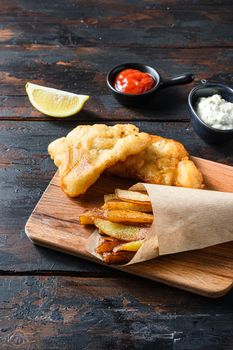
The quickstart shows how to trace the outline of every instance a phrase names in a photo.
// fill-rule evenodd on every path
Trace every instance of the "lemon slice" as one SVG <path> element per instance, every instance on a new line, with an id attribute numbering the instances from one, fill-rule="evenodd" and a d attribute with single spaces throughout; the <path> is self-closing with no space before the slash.
<path id="1" fill-rule="evenodd" d="M 27 94 L 32 105 L 40 112 L 49 116 L 62 118 L 71 116 L 79 112 L 83 107 L 85 103 L 90 97 L 86 95 L 79 95 L 72 93 L 52 88 L 50 88 L 31 83 L 28 82 L 25 87 Z"/>

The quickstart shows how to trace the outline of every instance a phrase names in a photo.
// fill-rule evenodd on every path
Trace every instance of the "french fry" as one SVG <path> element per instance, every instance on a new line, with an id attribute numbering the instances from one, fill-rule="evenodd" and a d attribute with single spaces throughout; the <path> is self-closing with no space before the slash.
<path id="1" fill-rule="evenodd" d="M 102 259 L 103 257 L 103 262 L 110 265 L 111 264 L 124 264 L 130 261 L 133 257 L 135 253 L 133 252 L 125 251 L 122 251 L 118 252 L 107 252 L 103 254 Z"/>
<path id="2" fill-rule="evenodd" d="M 152 213 L 152 206 L 148 195 L 144 192 L 140 192 L 142 187 L 135 188 L 139 191 L 129 191 L 118 189 L 115 190 L 115 194 L 104 195 L 104 204 L 102 207 L 89 210 L 80 215 L 80 224 L 94 224 L 98 229 L 101 236 L 95 251 L 102 256 L 102 260 L 107 264 L 123 264 L 130 261 L 141 246 L 147 233 L 147 228 L 141 226 L 146 226 L 152 224 L 154 217 Z"/>
<path id="3" fill-rule="evenodd" d="M 126 201 L 135 203 L 148 204 L 148 203 L 151 204 L 151 202 L 149 196 L 146 194 L 145 194 L 138 192 L 116 189 L 115 192 L 117 199 L 119 199 L 123 201 Z"/>
<path id="4" fill-rule="evenodd" d="M 148 203 L 148 204 L 135 203 L 117 200 L 111 200 L 107 202 L 102 206 L 103 209 L 116 210 L 130 210 L 144 212 L 152 212 L 152 208 L 151 204 Z"/>
<path id="5" fill-rule="evenodd" d="M 111 201 L 115 199 L 116 199 L 116 195 L 114 194 L 108 194 L 104 195 L 104 201 L 105 203 L 109 201 Z"/>
<path id="6" fill-rule="evenodd" d="M 104 234 L 119 240 L 126 241 L 134 241 L 143 239 L 146 235 L 147 230 L 144 228 L 133 226 L 126 225 L 118 223 L 114 223 L 110 221 L 101 219 L 95 219 L 94 222 L 95 226 L 100 230 L 100 233 Z"/>
<path id="7" fill-rule="evenodd" d="M 101 237 L 99 240 L 99 244 L 96 249 L 96 251 L 98 254 L 102 254 L 106 252 L 111 252 L 115 246 L 119 245 L 119 240 L 113 239 L 115 238 L 104 236 L 106 237 Z"/>
<path id="8" fill-rule="evenodd" d="M 144 213 L 138 211 L 122 210 L 103 210 L 101 214 L 100 212 L 97 214 L 99 218 L 108 220 L 114 222 L 120 223 L 139 224 L 146 224 L 144 225 L 152 224 L 154 218 L 152 214 Z"/>
<path id="9" fill-rule="evenodd" d="M 93 225 L 94 223 L 93 211 L 87 211 L 85 212 L 79 216 L 79 223 L 82 225 Z"/>
<path id="10" fill-rule="evenodd" d="M 91 210 L 93 211 L 88 211 L 84 213 L 80 216 L 80 224 L 93 224 L 95 218 L 98 218 L 118 223 L 128 223 L 133 225 L 136 224 L 147 225 L 152 224 L 154 218 L 152 214 L 140 212 L 139 211 L 121 210 L 96 209 Z"/>
<path id="11" fill-rule="evenodd" d="M 134 241 L 120 244 L 113 247 L 113 252 L 126 251 L 136 252 L 142 245 L 142 240 L 137 240 L 139 241 Z"/>
<path id="12" fill-rule="evenodd" d="M 139 183 L 135 184 L 129 188 L 130 191 L 143 192 L 141 193 L 147 194 L 147 192 L 144 186 L 145 185 L 140 184 L 142 183 Z"/>

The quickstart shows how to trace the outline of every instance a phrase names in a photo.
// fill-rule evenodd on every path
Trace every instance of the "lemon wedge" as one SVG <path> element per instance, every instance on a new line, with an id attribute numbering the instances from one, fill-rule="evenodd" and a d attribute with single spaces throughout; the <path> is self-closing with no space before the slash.
<path id="1" fill-rule="evenodd" d="M 62 118 L 71 116 L 79 112 L 83 107 L 85 103 L 90 97 L 86 95 L 79 95 L 72 93 L 52 88 L 42 86 L 28 82 L 25 87 L 27 94 L 32 105 L 40 112 L 49 116 Z"/>

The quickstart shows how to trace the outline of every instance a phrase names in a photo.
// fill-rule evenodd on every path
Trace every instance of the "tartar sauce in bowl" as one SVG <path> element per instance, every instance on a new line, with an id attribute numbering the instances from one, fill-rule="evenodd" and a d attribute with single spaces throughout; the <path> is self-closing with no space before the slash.
<path id="1" fill-rule="evenodd" d="M 222 130 L 229 130 L 233 129 L 233 103 L 225 101 L 219 94 L 215 94 L 209 97 L 202 97 L 198 99 L 196 107 L 196 111 L 199 117 L 208 125 L 214 128 Z"/>

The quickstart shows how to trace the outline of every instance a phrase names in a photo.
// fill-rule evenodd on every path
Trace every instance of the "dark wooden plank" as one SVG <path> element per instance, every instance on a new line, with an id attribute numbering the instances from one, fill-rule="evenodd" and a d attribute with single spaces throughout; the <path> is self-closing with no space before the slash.
<path id="1" fill-rule="evenodd" d="M 45 44 L 52 43 L 56 45 L 68 45 L 79 46 L 84 44 L 99 46 L 109 44 L 116 47 L 124 46 L 175 47 L 197 47 L 210 46 L 228 47 L 233 45 L 232 26 L 231 27 L 233 7 L 232 2 L 228 0 L 222 1 L 186 1 L 162 0 L 154 2 L 137 0 L 131 1 L 121 1 L 108 0 L 102 1 L 68 0 L 65 7 L 62 0 L 56 2 L 43 0 L 37 1 L 27 1 L 23 0 L 13 1 L 1 0 L 1 7 L 0 20 L 3 24 L 1 31 L 1 41 L 10 44 L 19 44 L 36 43 Z"/>
<path id="2" fill-rule="evenodd" d="M 121 278 L 104 278 L 44 277 L 37 276 L 19 277 L 0 277 L 1 294 L 0 299 L 1 314 L 0 327 L 1 349 L 19 348 L 24 349 L 117 349 L 159 349 L 170 350 L 174 349 L 189 350 L 197 349 L 232 350 L 233 324 L 233 315 L 232 310 L 233 292 L 218 300 L 210 300 L 141 279 L 129 277 Z"/>
<path id="3" fill-rule="evenodd" d="M 232 21 L 233 5 L 231 0 L 161 0 L 156 2 L 135 0 L 123 1 L 111 1 L 60 0 L 54 1 L 0 0 L 0 90 L 0 118 L 16 120 L 46 120 L 30 106 L 25 96 L 24 85 L 27 80 L 71 91 L 90 94 L 92 98 L 79 116 L 79 121 L 130 120 L 146 121 L 157 120 L 187 120 L 186 98 L 192 85 L 171 89 L 157 97 L 154 105 L 142 110 L 122 108 L 110 95 L 105 85 L 105 73 L 114 65 L 124 61 L 140 61 L 154 66 L 165 76 L 191 71 L 197 74 L 196 81 L 203 78 L 218 80 L 232 84 Z M 169 349 L 232 349 L 233 322 L 232 307 L 232 292 L 222 299 L 211 301 L 150 282 L 121 275 L 121 278 L 21 277 L 0 277 L 1 303 L 0 334 L 1 348 L 59 349 L 94 348 Z M 46 154 L 46 147 L 51 140 L 68 132 L 77 122 L 67 122 L 61 123 L 48 120 L 48 123 L 10 122 L 0 122 L 0 273 L 35 273 L 66 274 L 110 276 L 112 272 L 87 262 L 44 249 L 33 247 L 24 235 L 24 223 L 45 188 L 55 169 Z M 233 165 L 232 144 L 221 148 L 210 147 L 197 137 L 187 123 L 137 123 L 146 131 L 155 132 L 184 141 L 193 154 Z"/>
<path id="4" fill-rule="evenodd" d="M 108 47 L 61 48 L 54 46 L 33 45 L 26 47 L 15 46 L 9 47 L 5 46 L 1 49 L 0 64 L 0 87 L 1 91 L 0 104 L 0 119 L 13 119 L 18 120 L 27 119 L 31 120 L 35 119 L 48 120 L 48 118 L 36 111 L 31 105 L 26 96 L 24 85 L 28 80 L 39 84 L 82 94 L 87 94 L 91 96 L 84 109 L 79 115 L 72 118 L 82 121 L 89 119 L 100 121 L 109 119 L 116 120 L 141 120 L 145 121 L 158 120 L 188 120 L 187 96 L 192 87 L 202 79 L 225 82 L 229 85 L 233 84 L 233 74 L 231 69 L 233 62 L 233 49 L 180 49 L 174 50 L 170 49 L 136 48 L 120 48 L 116 51 Z M 158 92 L 151 104 L 140 108 L 127 108 L 120 105 L 112 96 L 105 81 L 108 70 L 115 65 L 127 61 L 134 61 L 143 62 L 157 68 L 161 75 L 166 78 L 186 72 L 193 72 L 196 76 L 195 83 L 171 88 Z M 213 61 L 211 57 L 218 57 Z"/>
<path id="5" fill-rule="evenodd" d="M 68 133 L 78 123 L 52 121 L 47 123 L 39 122 L 23 122 L 5 121 L 0 123 L 0 179 L 1 183 L 0 194 L 0 239 L 0 252 L 1 270 L 6 272 L 17 271 L 72 271 L 78 273 L 87 273 L 91 271 L 99 273 L 108 271 L 96 265 L 42 248 L 37 248 L 33 246 L 24 233 L 24 226 L 30 214 L 53 175 L 55 168 L 47 153 L 47 145 L 53 140 Z M 182 141 L 193 155 L 233 165 L 232 144 L 222 147 L 209 146 L 198 138 L 188 123 L 148 123 L 139 122 L 135 123 L 142 130 L 176 139 Z"/>

